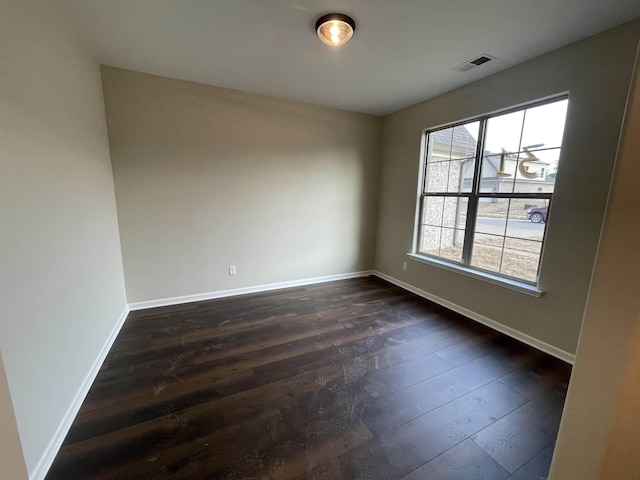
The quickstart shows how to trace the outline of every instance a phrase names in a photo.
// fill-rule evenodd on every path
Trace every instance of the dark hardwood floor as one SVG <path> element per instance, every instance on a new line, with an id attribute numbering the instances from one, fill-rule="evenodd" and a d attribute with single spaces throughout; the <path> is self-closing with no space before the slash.
<path id="1" fill-rule="evenodd" d="M 510 480 L 543 479 L 547 477 L 570 372 L 567 364 L 374 277 L 369 277 L 142 311 L 131 313 L 107 358 L 46 479 L 100 479 L 311 479 Z"/>

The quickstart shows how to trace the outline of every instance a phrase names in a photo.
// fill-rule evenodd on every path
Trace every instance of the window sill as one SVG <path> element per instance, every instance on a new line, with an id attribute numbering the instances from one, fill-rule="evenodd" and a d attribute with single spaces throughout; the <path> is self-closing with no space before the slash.
<path id="1" fill-rule="evenodd" d="M 411 253 L 406 254 L 413 260 L 430 265 L 438 267 L 470 277 L 535 297 L 540 297 L 544 292 L 532 285 L 514 280 L 508 279 L 459 265 L 456 265 L 433 258 Z"/>

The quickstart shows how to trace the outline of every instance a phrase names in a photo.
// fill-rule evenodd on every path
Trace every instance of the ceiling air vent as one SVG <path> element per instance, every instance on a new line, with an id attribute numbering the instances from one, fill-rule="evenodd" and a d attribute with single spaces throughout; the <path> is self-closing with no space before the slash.
<path id="1" fill-rule="evenodd" d="M 496 59 L 496 57 L 486 54 L 482 54 L 482 55 L 467 61 L 451 69 L 458 72 L 465 72 L 475 68 L 488 62 L 492 60 Z"/>

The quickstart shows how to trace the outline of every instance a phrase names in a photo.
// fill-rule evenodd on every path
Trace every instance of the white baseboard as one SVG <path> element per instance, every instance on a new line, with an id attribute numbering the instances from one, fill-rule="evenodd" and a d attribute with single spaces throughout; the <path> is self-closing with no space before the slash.
<path id="1" fill-rule="evenodd" d="M 48 472 L 77 414 L 106 357 L 123 325 L 129 312 L 129 308 L 126 305 L 124 309 L 105 342 L 81 385 L 73 401 L 59 425 L 54 435 L 42 456 L 29 476 L 30 480 L 43 480 Z"/>
<path id="2" fill-rule="evenodd" d="M 221 298 L 251 293 L 255 293 L 314 284 L 373 275 L 374 271 L 371 270 L 367 271 L 363 271 L 312 278 L 247 287 L 196 294 L 141 302 L 130 303 L 128 308 L 132 311 L 158 307 L 168 306 L 199 301 Z"/>
<path id="3" fill-rule="evenodd" d="M 385 280 L 435 303 L 443 306 L 515 339 L 573 365 L 575 359 L 575 355 L 558 348 L 521 332 L 475 312 L 409 284 L 398 279 L 378 271 L 374 271 L 373 275 Z"/>

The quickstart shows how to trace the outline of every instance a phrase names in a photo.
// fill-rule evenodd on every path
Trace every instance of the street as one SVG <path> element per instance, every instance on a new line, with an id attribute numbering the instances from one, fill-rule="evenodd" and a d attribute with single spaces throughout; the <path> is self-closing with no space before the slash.
<path id="1" fill-rule="evenodd" d="M 529 239 L 542 240 L 544 232 L 545 223 L 534 223 L 527 220 L 511 219 L 508 223 L 508 236 Z M 479 217 L 477 219 L 476 233 L 485 233 L 497 235 L 505 235 L 505 218 Z M 464 228 L 466 217 L 460 216 L 460 228 Z"/>

